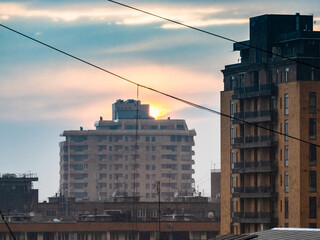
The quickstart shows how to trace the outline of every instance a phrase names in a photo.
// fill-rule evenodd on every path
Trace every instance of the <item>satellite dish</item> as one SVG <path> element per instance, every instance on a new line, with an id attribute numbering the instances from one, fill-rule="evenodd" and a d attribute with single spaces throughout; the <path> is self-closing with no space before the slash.
<path id="1" fill-rule="evenodd" d="M 212 212 L 208 212 L 208 218 L 212 219 L 214 217 L 214 213 Z"/>
<path id="2" fill-rule="evenodd" d="M 179 195 L 178 191 L 177 193 L 176 191 L 174 194 L 174 197 L 178 197 Z"/>

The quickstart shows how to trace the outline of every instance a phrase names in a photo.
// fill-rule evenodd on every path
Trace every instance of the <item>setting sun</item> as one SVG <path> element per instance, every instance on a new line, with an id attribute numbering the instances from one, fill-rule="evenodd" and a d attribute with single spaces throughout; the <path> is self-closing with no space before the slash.
<path id="1" fill-rule="evenodd" d="M 168 112 L 159 106 L 150 105 L 150 115 L 156 119 L 158 119 L 165 115 Z"/>

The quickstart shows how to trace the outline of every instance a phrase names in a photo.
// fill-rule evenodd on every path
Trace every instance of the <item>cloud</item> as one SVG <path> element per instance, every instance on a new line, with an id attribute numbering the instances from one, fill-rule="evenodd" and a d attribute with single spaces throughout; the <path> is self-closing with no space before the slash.
<path id="1" fill-rule="evenodd" d="M 125 99 L 136 98 L 136 86 L 128 83 L 122 80 L 90 68 L 68 68 L 45 70 L 29 70 L 33 73 L 27 73 L 24 71 L 25 76 L 17 75 L 12 77 L 6 81 L 0 82 L 0 88 L 2 89 L 0 109 L 1 113 L 0 121 L 22 121 L 48 119 L 81 119 L 92 126 L 92 117 L 96 118 L 101 115 L 110 117 L 111 109 L 111 105 L 115 100 L 120 98 Z M 200 104 L 218 98 L 222 85 L 220 79 L 215 80 L 214 76 L 184 69 L 174 66 L 159 65 L 141 62 L 129 66 L 125 65 L 116 67 L 111 70 L 138 83 L 182 98 L 188 98 L 193 101 L 196 99 Z M 142 102 L 154 104 L 168 110 L 168 112 L 174 111 L 186 106 L 181 103 L 140 87 L 140 98 Z M 16 69 L 18 74 L 20 69 Z"/>
<path id="2" fill-rule="evenodd" d="M 179 27 L 178 25 L 170 24 L 158 18 L 130 9 L 109 3 L 96 3 L 92 4 L 84 3 L 79 4 L 75 3 L 50 5 L 41 5 L 41 1 L 36 5 L 26 3 L 8 2 L 2 2 L 0 5 L 0 19 L 4 20 L 8 20 L 15 17 L 32 19 L 35 18 L 42 18 L 57 22 L 61 21 L 66 22 L 103 22 L 107 24 L 130 25 L 138 25 L 160 23 L 163 28 L 175 28 Z M 209 4 L 211 5 L 204 5 L 185 3 L 183 5 L 175 3 L 149 4 L 147 3 L 143 4 L 139 3 L 136 7 L 156 14 L 163 17 L 174 18 L 178 21 L 199 27 L 219 25 L 248 23 L 244 19 L 230 18 L 225 19 L 225 14 L 228 10 L 219 5 Z M 220 18 L 213 17 L 219 13 Z"/>
<path id="3" fill-rule="evenodd" d="M 196 20 L 188 20 L 182 23 L 194 27 L 201 27 L 214 26 L 229 25 L 244 24 L 248 24 L 249 22 L 249 20 L 245 18 L 241 19 L 218 19 L 204 20 L 200 19 Z M 172 23 L 167 23 L 169 24 L 164 24 L 163 23 L 162 28 L 167 29 L 172 29 L 185 28 L 184 26 Z"/>
<path id="4" fill-rule="evenodd" d="M 119 53 L 138 52 L 151 50 L 155 50 L 169 49 L 177 47 L 181 47 L 185 45 L 194 44 L 201 44 L 201 42 L 205 43 L 209 42 L 207 40 L 203 38 L 199 38 L 198 36 L 194 35 L 189 35 L 187 40 L 184 35 L 177 35 L 173 36 L 164 36 L 160 38 L 158 37 L 154 37 L 146 39 L 143 39 L 143 41 L 134 43 L 129 43 L 108 49 L 103 52 L 108 54 L 113 53 Z"/>

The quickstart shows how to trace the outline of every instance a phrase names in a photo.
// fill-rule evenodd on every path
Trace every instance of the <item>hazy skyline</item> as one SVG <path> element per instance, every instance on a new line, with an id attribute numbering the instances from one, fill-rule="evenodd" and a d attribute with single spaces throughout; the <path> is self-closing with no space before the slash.
<path id="1" fill-rule="evenodd" d="M 17 30 L 134 81 L 214 109 L 219 111 L 219 100 L 220 92 L 223 88 L 223 79 L 220 71 L 225 65 L 237 63 L 239 58 L 239 52 L 232 52 L 232 43 L 119 6 L 107 1 L 0 1 L 0 23 Z M 31 172 L 39 174 L 39 182 L 35 185 L 40 191 L 40 200 L 44 200 L 58 191 L 59 171 L 59 142 L 65 140 L 58 135 L 64 130 L 79 129 L 80 125 L 87 129 L 94 129 L 93 123 L 102 116 L 106 119 L 111 119 L 111 105 L 118 99 L 136 99 L 136 87 L 105 73 L 67 57 L 0 27 L 0 90 L 0 127 L 1 173 L 11 172 L 24 173 Z M 314 29 L 320 30 L 320 13 L 318 1 L 235 1 L 180 1 L 122 1 L 123 3 L 240 41 L 248 39 L 249 18 L 263 14 L 313 14 L 315 22 Z M 166 117 L 186 119 L 189 128 L 195 128 L 197 132 L 194 161 L 196 186 L 208 196 L 210 192 L 210 167 L 220 168 L 220 117 L 191 107 L 171 99 L 140 88 L 140 102 L 162 110 Z"/>

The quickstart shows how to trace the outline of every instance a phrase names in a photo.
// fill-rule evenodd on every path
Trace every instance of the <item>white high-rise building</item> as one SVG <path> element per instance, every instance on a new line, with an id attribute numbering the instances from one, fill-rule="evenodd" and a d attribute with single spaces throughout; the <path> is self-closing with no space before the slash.
<path id="1" fill-rule="evenodd" d="M 106 121 L 101 118 L 95 124 L 96 130 L 72 130 L 64 131 L 62 136 L 67 137 L 65 141 L 60 143 L 60 193 L 70 197 L 75 197 L 77 201 L 111 201 L 114 194 L 119 193 L 129 196 L 140 196 L 140 201 L 154 201 L 158 200 L 157 192 L 155 188 L 157 182 L 160 182 L 161 201 L 168 201 L 173 199 L 175 193 L 186 195 L 191 195 L 194 191 L 192 174 L 195 174 L 192 168 L 194 164 L 192 147 L 194 143 L 195 130 L 188 130 L 185 120 L 172 119 L 156 120 L 149 116 L 149 105 L 133 100 L 118 100 L 113 105 L 113 120 Z"/>

